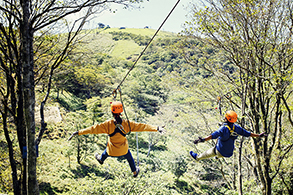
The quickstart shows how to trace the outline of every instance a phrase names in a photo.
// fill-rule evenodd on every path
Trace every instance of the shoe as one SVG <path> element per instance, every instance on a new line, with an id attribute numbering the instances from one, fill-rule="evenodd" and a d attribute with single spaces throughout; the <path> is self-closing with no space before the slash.
<path id="1" fill-rule="evenodd" d="M 100 161 L 100 157 L 96 152 L 95 155 L 94 155 L 97 161 L 98 161 L 102 166 L 103 162 L 101 159 Z"/>
<path id="2" fill-rule="evenodd" d="M 192 152 L 194 151 L 190 151 L 190 155 L 196 160 L 197 160 L 197 155 L 199 154 Z"/>
<path id="3" fill-rule="evenodd" d="M 138 169 L 137 167 L 135 173 L 134 171 L 133 177 L 137 177 L 140 171 L 139 167 Z"/>

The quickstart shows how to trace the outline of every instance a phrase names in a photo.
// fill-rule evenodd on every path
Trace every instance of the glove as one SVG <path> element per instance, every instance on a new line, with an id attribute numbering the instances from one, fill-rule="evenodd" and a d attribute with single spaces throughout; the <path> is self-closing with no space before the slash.
<path id="1" fill-rule="evenodd" d="M 69 142 L 74 136 L 78 135 L 78 131 L 74 132 L 68 139 Z"/>
<path id="2" fill-rule="evenodd" d="M 204 138 L 198 137 L 198 139 L 194 141 L 194 144 L 198 144 L 200 142 L 204 142 L 206 140 Z"/>
<path id="3" fill-rule="evenodd" d="M 165 126 L 160 127 L 159 125 L 157 128 L 157 131 L 162 134 L 166 132 L 166 130 L 164 128 Z"/>
<path id="4" fill-rule="evenodd" d="M 264 132 L 260 134 L 259 133 L 259 137 L 267 137 L 269 135 L 265 132 Z"/>

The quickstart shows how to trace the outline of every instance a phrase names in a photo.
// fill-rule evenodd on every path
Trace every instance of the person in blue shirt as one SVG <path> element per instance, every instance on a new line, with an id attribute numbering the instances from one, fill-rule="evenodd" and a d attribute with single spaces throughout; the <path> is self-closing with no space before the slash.
<path id="1" fill-rule="evenodd" d="M 203 153 L 201 154 L 194 153 L 193 151 L 190 151 L 190 155 L 197 161 L 217 156 L 218 157 L 231 157 L 233 154 L 234 147 L 234 143 L 238 136 L 239 135 L 246 137 L 263 137 L 268 135 L 266 133 L 256 134 L 253 133 L 248 131 L 236 124 L 235 123 L 237 120 L 237 116 L 236 112 L 232 111 L 228 111 L 225 115 L 225 121 L 223 125 L 216 131 L 212 133 L 212 134 L 205 138 L 200 137 L 196 140 L 193 142 L 196 144 L 207 141 L 213 139 L 218 139 L 215 147 L 209 149 Z"/>

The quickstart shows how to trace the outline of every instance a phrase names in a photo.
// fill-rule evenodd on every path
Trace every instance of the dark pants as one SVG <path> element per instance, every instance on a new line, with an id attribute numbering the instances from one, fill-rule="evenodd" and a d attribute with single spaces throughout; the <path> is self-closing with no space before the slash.
<path id="1" fill-rule="evenodd" d="M 134 160 L 130 151 L 130 150 L 127 151 L 129 152 L 121 157 L 125 157 L 127 160 L 130 166 L 132 172 L 136 171 L 136 168 Z M 108 156 L 107 149 L 105 149 L 101 156 L 101 159 L 100 160 L 104 162 L 109 155 Z"/>

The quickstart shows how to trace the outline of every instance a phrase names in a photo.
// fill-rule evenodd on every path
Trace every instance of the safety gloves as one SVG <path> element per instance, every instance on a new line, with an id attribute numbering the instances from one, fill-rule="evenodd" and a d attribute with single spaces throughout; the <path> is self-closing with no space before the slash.
<path id="1" fill-rule="evenodd" d="M 267 137 L 269 135 L 265 132 L 264 132 L 260 134 L 259 133 L 259 137 Z"/>
<path id="2" fill-rule="evenodd" d="M 78 135 L 78 131 L 74 132 L 68 139 L 69 142 L 74 136 Z"/>
<path id="3" fill-rule="evenodd" d="M 158 126 L 157 129 L 158 132 L 162 134 L 163 134 L 167 131 L 163 128 L 166 126 Z"/>
<path id="4" fill-rule="evenodd" d="M 198 144 L 200 142 L 204 142 L 206 140 L 204 138 L 198 137 L 199 138 L 195 140 L 194 143 L 194 144 Z"/>

